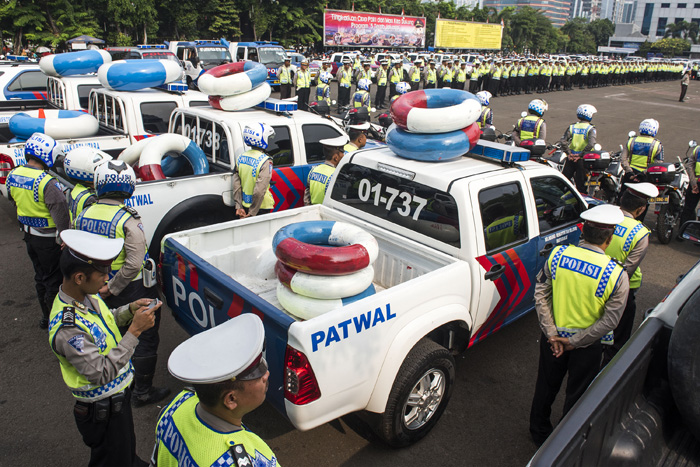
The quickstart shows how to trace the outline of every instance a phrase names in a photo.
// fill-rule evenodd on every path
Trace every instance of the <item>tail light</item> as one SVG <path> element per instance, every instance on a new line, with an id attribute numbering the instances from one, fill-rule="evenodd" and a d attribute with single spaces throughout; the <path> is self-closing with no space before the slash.
<path id="1" fill-rule="evenodd" d="M 9 156 L 5 154 L 0 154 L 0 184 L 5 185 L 7 177 L 12 169 L 14 168 L 14 164 L 13 159 Z"/>
<path id="2" fill-rule="evenodd" d="M 285 358 L 285 373 L 284 390 L 285 398 L 295 405 L 304 405 L 319 399 L 321 395 L 317 380 L 306 356 L 301 352 L 288 345 L 286 349 Z"/>

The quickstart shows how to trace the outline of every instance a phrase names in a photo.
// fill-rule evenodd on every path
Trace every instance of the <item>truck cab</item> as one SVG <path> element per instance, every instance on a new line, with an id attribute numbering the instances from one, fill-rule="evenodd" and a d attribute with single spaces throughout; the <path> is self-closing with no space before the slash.
<path id="1" fill-rule="evenodd" d="M 47 76 L 40 69 L 38 63 L 14 62 L 0 65 L 0 101 L 19 100 L 45 100 L 47 97 L 46 93 L 47 89 Z"/>
<path id="2" fill-rule="evenodd" d="M 196 86 L 196 81 L 201 74 L 214 67 L 222 64 L 229 63 L 233 61 L 228 49 L 220 40 L 199 40 L 195 41 L 175 41 L 167 43 L 169 50 L 175 54 L 180 61 L 185 71 L 187 84 L 191 87 Z"/>
<path id="3" fill-rule="evenodd" d="M 235 42 L 229 44 L 229 50 L 235 61 L 242 61 L 249 60 L 261 63 L 267 68 L 268 74 L 267 83 L 274 87 L 279 86 L 279 80 L 277 77 L 277 69 L 283 65 L 285 59 L 288 55 L 284 48 L 276 42 L 258 41 L 253 42 Z"/>
<path id="4" fill-rule="evenodd" d="M 179 59 L 173 52 L 168 50 L 166 45 L 162 44 L 144 44 L 134 47 L 130 46 L 126 47 L 109 47 L 104 49 L 111 55 L 113 61 L 129 59 L 146 59 L 169 60 L 180 63 Z"/>

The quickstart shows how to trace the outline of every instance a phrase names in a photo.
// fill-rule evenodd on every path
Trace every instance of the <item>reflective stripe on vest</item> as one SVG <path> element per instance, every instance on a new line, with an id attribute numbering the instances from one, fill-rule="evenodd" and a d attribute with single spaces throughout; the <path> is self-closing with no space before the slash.
<path id="1" fill-rule="evenodd" d="M 631 154 L 630 159 L 630 166 L 635 169 L 642 171 L 646 170 L 648 166 L 654 159 L 658 152 L 659 144 L 657 140 L 650 136 L 637 136 L 629 139 L 627 146 L 628 152 Z"/>
<path id="2" fill-rule="evenodd" d="M 133 377 L 133 368 L 130 361 L 121 369 L 115 379 L 104 385 L 96 385 L 91 383 L 70 364 L 66 358 L 55 351 L 55 337 L 62 324 L 64 308 L 71 305 L 64 302 L 56 295 L 50 315 L 49 332 L 48 336 L 51 347 L 59 360 L 62 374 L 65 383 L 71 390 L 75 398 L 89 402 L 100 400 L 122 391 L 128 387 Z M 75 326 L 81 329 L 99 349 L 100 355 L 107 355 L 112 349 L 116 348 L 122 336 L 120 334 L 112 313 L 100 297 L 96 295 L 90 296 L 99 303 L 100 313 L 90 310 L 85 313 L 75 310 Z M 76 348 L 82 348 L 84 336 L 74 336 L 68 343 Z"/>
<path id="3" fill-rule="evenodd" d="M 254 190 L 259 171 L 270 158 L 266 154 L 259 150 L 251 149 L 238 156 L 236 161 L 236 165 L 241 182 L 242 198 L 242 205 L 247 208 L 252 205 Z M 274 206 L 274 199 L 268 186 L 260 209 L 272 209 Z"/>
<path id="4" fill-rule="evenodd" d="M 326 189 L 327 189 L 332 175 L 335 171 L 336 168 L 326 163 L 323 163 L 313 168 L 310 172 L 307 180 L 309 189 L 310 199 L 312 204 L 321 204 L 325 196 Z"/>
<path id="5" fill-rule="evenodd" d="M 530 115 L 519 120 L 517 125 L 520 130 L 520 139 L 523 140 L 529 139 L 538 138 L 541 126 L 544 120 L 539 117 Z"/>
<path id="6" fill-rule="evenodd" d="M 244 465 L 234 460 L 230 451 L 233 445 L 242 445 L 248 455 L 247 464 L 253 467 L 278 467 L 279 465 L 274 454 L 267 444 L 256 435 L 245 428 L 232 432 L 221 432 L 213 429 L 207 425 L 197 416 L 196 411 L 199 400 L 195 393 L 188 391 L 183 391 L 169 404 L 160 417 L 156 429 L 156 440 L 158 457 L 156 461 L 159 467 L 207 466 L 227 466 Z"/>
<path id="7" fill-rule="evenodd" d="M 360 91 L 355 92 L 353 96 L 353 102 L 355 108 L 365 107 L 370 108 L 370 97 L 369 92 L 362 90 L 358 90 Z"/>
<path id="8" fill-rule="evenodd" d="M 482 107 L 482 109 L 478 122 L 478 124 L 480 128 L 484 128 L 487 124 L 490 124 L 492 112 L 490 108 L 488 107 Z"/>
<path id="9" fill-rule="evenodd" d="M 625 217 L 622 223 L 616 226 L 611 242 L 605 253 L 623 264 L 638 242 L 651 233 L 642 223 L 632 218 Z M 635 289 L 641 287 L 642 277 L 642 272 L 639 266 L 630 278 L 630 288 Z"/>
<path id="10" fill-rule="evenodd" d="M 573 154 L 580 154 L 587 145 L 588 143 L 588 134 L 590 130 L 593 126 L 587 122 L 579 122 L 571 125 L 570 124 L 569 131 L 572 136 L 571 142 L 569 146 L 570 149 Z"/>
<path id="11" fill-rule="evenodd" d="M 319 101 L 326 100 L 330 105 L 330 86 L 329 84 L 319 83 L 319 84 L 316 89 L 316 93 L 317 101 Z"/>
<path id="12" fill-rule="evenodd" d="M 74 187 L 71 191 L 68 198 L 68 204 L 71 223 L 72 225 L 78 214 L 84 210 L 86 202 L 93 193 L 86 187 L 78 183 Z"/>
<path id="13" fill-rule="evenodd" d="M 623 271 L 622 267 L 608 256 L 583 248 L 571 246 L 556 246 L 548 260 L 552 281 L 552 303 L 554 319 L 558 330 L 562 333 L 575 333 L 580 330 L 588 328 L 598 320 L 603 314 L 605 305 L 613 292 Z M 604 343 L 611 343 L 611 339 L 605 339 Z"/>
<path id="14" fill-rule="evenodd" d="M 44 201 L 44 190 L 47 184 L 56 180 L 46 172 L 41 169 L 25 166 L 18 167 L 11 171 L 6 180 L 6 184 L 8 188 L 8 192 L 14 200 L 16 204 L 18 220 L 24 225 L 37 228 L 55 228 L 56 226 Z"/>

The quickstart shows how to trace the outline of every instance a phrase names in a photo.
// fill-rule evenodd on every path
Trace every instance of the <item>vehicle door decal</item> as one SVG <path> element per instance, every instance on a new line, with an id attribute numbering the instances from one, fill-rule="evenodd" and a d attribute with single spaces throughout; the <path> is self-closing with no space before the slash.
<path id="1" fill-rule="evenodd" d="M 273 210 L 275 212 L 297 207 L 303 207 L 303 201 L 304 191 L 306 187 L 306 178 L 313 165 L 303 165 L 302 166 L 286 167 L 273 169 L 271 189 L 275 202 L 275 206 Z"/>

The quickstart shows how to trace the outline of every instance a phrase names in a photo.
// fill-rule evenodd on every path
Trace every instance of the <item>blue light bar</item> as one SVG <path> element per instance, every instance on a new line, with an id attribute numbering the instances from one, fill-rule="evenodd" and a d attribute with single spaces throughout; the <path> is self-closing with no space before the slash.
<path id="1" fill-rule="evenodd" d="M 255 106 L 267 110 L 278 112 L 290 112 L 298 110 L 298 106 L 296 102 L 292 102 L 284 100 L 270 98 Z"/>
<path id="2" fill-rule="evenodd" d="M 167 47 L 163 44 L 141 44 L 136 46 L 138 47 L 136 48 L 143 49 L 166 49 Z"/>
<path id="3" fill-rule="evenodd" d="M 6 56 L 7 60 L 20 61 L 28 61 L 30 57 L 26 56 L 12 55 L 8 55 Z"/>
<path id="4" fill-rule="evenodd" d="M 219 40 L 196 40 L 195 43 L 197 45 L 221 45 L 221 41 Z"/>
<path id="5" fill-rule="evenodd" d="M 521 162 L 529 160 L 530 152 L 526 149 L 502 144 L 483 140 L 480 140 L 468 154 L 493 159 L 497 161 L 509 163 L 516 162 Z"/>
<path id="6" fill-rule="evenodd" d="M 165 90 L 171 92 L 184 92 L 188 90 L 188 86 L 187 84 L 179 83 L 166 83 L 168 84 L 158 85 L 160 86 L 155 86 L 156 88 Z"/>

